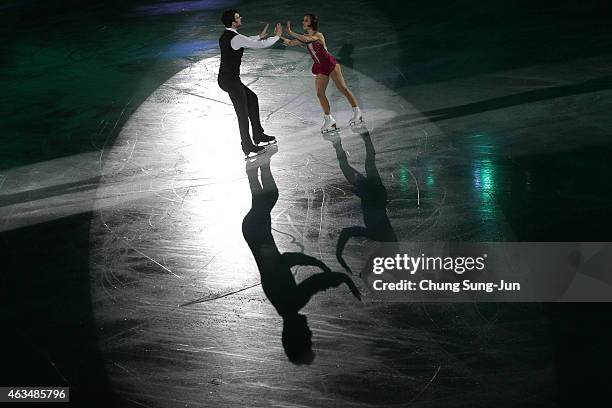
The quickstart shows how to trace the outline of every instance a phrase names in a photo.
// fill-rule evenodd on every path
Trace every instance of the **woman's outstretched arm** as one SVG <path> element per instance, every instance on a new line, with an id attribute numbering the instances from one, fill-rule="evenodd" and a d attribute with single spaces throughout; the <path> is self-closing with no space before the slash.
<path id="1" fill-rule="evenodd" d="M 301 41 L 300 41 L 296 39 L 291 40 L 285 37 L 281 37 L 281 39 L 286 46 L 295 46 L 301 44 Z"/>

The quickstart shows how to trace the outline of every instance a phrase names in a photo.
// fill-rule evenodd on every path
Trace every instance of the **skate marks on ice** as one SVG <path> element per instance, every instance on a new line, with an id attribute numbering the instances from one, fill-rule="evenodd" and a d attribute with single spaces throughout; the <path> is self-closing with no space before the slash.
<path id="1" fill-rule="evenodd" d="M 398 114 L 415 111 L 394 92 L 345 67 L 347 81 L 361 100 L 369 129 L 367 138 L 346 128 L 352 111 L 342 96 L 331 86 L 328 95 L 340 127 L 342 154 L 318 133 L 322 116 L 317 103 L 307 54 L 275 49 L 262 51 L 257 61 L 246 56 L 242 78 L 258 95 L 265 130 L 278 138 L 278 150 L 267 167 L 243 162 L 235 115 L 227 97 L 216 85 L 217 58 L 206 59 L 178 74 L 155 92 L 132 116 L 106 157 L 91 227 L 92 292 L 102 351 L 118 398 L 147 405 L 260 406 L 299 404 L 306 406 L 370 406 L 411 404 L 462 406 L 467 399 L 456 400 L 458 391 L 477 394 L 487 403 L 500 402 L 500 393 L 481 394 L 480 383 L 497 392 L 511 381 L 521 385 L 502 395 L 522 398 L 526 383 L 530 398 L 540 401 L 549 377 L 516 355 L 521 352 L 536 360 L 545 354 L 524 328 L 532 326 L 530 313 L 506 317 L 504 309 L 481 310 L 476 306 L 387 305 L 356 301 L 349 284 L 321 292 L 334 281 L 313 284 L 300 313 L 292 313 L 288 331 L 301 333 L 317 355 L 307 370 L 288 361 L 282 346 L 284 308 L 258 284 L 268 270 L 265 257 L 257 255 L 265 248 L 279 254 L 296 254 L 283 270 L 291 285 L 317 281 L 323 264 L 335 273 L 344 270 L 335 255 L 342 229 L 368 226 L 362 187 L 344 173 L 350 168 L 372 179 L 387 191 L 386 207 L 375 207 L 375 214 L 387 216 L 389 229 L 372 239 L 437 239 L 460 236 L 479 227 L 462 194 L 464 181 L 451 177 L 448 169 L 461 165 L 461 158 L 434 125 L 422 124 L 410 131 L 377 130 Z M 248 213 L 257 212 L 257 184 L 262 191 L 272 180 L 279 195 L 274 204 L 249 222 Z M 354 270 L 360 269 L 362 238 L 350 240 L 342 252 L 344 261 Z M 487 367 L 514 373 L 497 379 Z M 215 299 L 185 307 L 178 306 L 198 299 Z M 250 176 L 253 166 L 258 169 L 259 184 Z M 503 341 L 524 343 L 520 351 Z M 262 216 L 271 227 L 259 228 Z M 258 60 L 274 61 L 263 69 Z M 374 150 L 376 173 L 370 168 Z"/>

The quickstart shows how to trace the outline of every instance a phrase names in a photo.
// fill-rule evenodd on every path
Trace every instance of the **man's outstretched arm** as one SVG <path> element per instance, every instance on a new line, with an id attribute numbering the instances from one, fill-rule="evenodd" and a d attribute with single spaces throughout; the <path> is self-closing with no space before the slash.
<path id="1" fill-rule="evenodd" d="M 239 34 L 233 38 L 232 37 L 231 44 L 232 48 L 235 50 L 242 48 L 261 49 L 270 47 L 278 41 L 279 37 L 275 36 L 267 38 L 263 40 L 247 37 L 243 35 Z"/>
<path id="2" fill-rule="evenodd" d="M 265 39 L 258 39 L 255 37 L 248 37 L 241 34 L 236 35 L 231 41 L 231 45 L 234 50 L 237 50 L 241 48 L 261 49 L 270 47 L 278 41 L 282 33 L 282 29 L 278 23 L 273 36 Z"/>

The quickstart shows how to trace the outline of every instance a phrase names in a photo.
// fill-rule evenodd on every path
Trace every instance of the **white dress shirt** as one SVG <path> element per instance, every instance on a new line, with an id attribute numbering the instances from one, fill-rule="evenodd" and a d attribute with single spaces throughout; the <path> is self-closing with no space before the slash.
<path id="1" fill-rule="evenodd" d="M 248 37 L 241 34 L 235 29 L 229 28 L 225 28 L 238 34 L 232 38 L 231 43 L 231 47 L 235 50 L 242 48 L 261 49 L 270 47 L 281 38 L 277 36 L 274 36 L 261 40 L 259 36 L 252 36 Z"/>

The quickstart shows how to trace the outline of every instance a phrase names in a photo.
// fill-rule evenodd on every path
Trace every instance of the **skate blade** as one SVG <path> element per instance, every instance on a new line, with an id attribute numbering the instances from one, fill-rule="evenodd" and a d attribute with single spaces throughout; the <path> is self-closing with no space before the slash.
<path id="1" fill-rule="evenodd" d="M 268 160 L 275 154 L 278 152 L 278 145 L 274 144 L 269 146 L 264 150 L 255 154 L 254 152 L 250 157 L 245 157 L 245 161 L 247 165 L 251 163 L 257 163 Z"/>
<path id="2" fill-rule="evenodd" d="M 267 151 L 265 149 L 258 152 L 249 152 L 249 154 L 244 157 L 245 161 L 248 161 L 254 159 L 263 154 Z"/>
<path id="3" fill-rule="evenodd" d="M 335 126 L 331 129 L 327 129 L 321 130 L 321 133 L 324 134 L 336 132 L 340 129 L 336 126 Z"/>
<path id="4" fill-rule="evenodd" d="M 263 147 L 272 145 L 277 143 L 277 140 L 273 140 L 275 141 L 266 142 L 262 142 L 258 143 L 258 146 L 262 146 Z"/>

